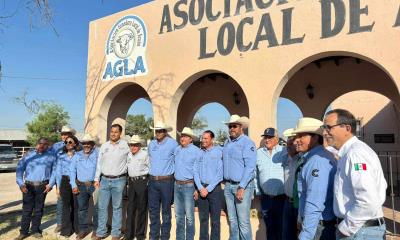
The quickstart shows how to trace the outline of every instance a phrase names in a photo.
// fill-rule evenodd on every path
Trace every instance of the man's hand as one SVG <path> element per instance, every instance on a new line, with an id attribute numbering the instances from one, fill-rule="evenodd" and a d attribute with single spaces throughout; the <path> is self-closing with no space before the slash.
<path id="1" fill-rule="evenodd" d="M 244 197 L 244 193 L 245 189 L 240 187 L 237 189 L 236 198 L 240 201 L 242 201 Z"/>
<path id="2" fill-rule="evenodd" d="M 198 193 L 195 189 L 193 196 L 194 200 L 197 200 L 198 198 Z"/>
<path id="3" fill-rule="evenodd" d="M 22 193 L 27 193 L 28 191 L 28 190 L 25 184 L 21 186 L 20 189 Z"/>
<path id="4" fill-rule="evenodd" d="M 94 181 L 94 186 L 96 189 L 100 187 L 100 182 L 98 181 Z"/>
<path id="5" fill-rule="evenodd" d="M 208 190 L 206 188 L 202 188 L 200 191 L 200 193 L 201 197 L 205 198 L 208 194 Z"/>
<path id="6" fill-rule="evenodd" d="M 79 194 L 79 189 L 76 187 L 72 189 L 72 193 L 76 195 Z"/>
<path id="7" fill-rule="evenodd" d="M 52 189 L 52 188 L 48 183 L 45 188 L 44 193 L 47 193 L 51 191 Z"/>

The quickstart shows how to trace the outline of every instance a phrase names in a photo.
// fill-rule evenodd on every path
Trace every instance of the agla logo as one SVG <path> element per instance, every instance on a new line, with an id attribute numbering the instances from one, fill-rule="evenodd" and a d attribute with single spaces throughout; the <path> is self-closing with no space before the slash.
<path id="1" fill-rule="evenodd" d="M 106 45 L 106 67 L 103 76 L 103 80 L 110 80 L 117 79 L 129 76 L 142 76 L 147 74 L 147 67 L 145 55 L 147 40 L 147 31 L 143 20 L 137 16 L 127 16 L 122 18 L 115 24 L 110 32 Z"/>

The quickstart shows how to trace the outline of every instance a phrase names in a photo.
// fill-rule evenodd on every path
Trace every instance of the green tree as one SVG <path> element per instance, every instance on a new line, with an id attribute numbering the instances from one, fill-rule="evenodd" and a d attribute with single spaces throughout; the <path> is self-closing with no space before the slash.
<path id="1" fill-rule="evenodd" d="M 216 143 L 221 144 L 223 144 L 228 137 L 228 133 L 224 130 L 220 129 L 218 129 L 216 133 L 216 135 L 215 139 Z"/>
<path id="2" fill-rule="evenodd" d="M 44 103 L 40 108 L 39 112 L 37 113 L 32 121 L 26 124 L 28 132 L 28 142 L 32 145 L 34 145 L 39 137 L 47 137 L 50 141 L 54 142 L 58 141 L 59 135 L 61 131 L 62 126 L 67 125 L 70 118 L 68 113 L 64 109 L 61 105 L 53 103 Z"/>
<path id="3" fill-rule="evenodd" d="M 205 117 L 199 116 L 195 116 L 192 122 L 192 127 L 191 125 L 192 130 L 196 131 L 200 131 L 206 128 L 208 125 L 207 119 L 203 118 Z"/>
<path id="4" fill-rule="evenodd" d="M 143 139 L 148 140 L 153 138 L 153 131 L 148 127 L 153 125 L 153 118 L 149 117 L 150 118 L 146 118 L 145 115 L 141 114 L 142 115 L 127 115 L 126 122 L 125 134 L 132 136 L 133 135 L 138 135 Z"/>

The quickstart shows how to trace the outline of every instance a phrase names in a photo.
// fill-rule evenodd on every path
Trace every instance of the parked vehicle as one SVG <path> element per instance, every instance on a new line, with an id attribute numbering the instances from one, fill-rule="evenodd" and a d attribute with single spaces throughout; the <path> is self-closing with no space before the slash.
<path id="1" fill-rule="evenodd" d="M 12 145 L 8 144 L 0 144 L 0 171 L 3 170 L 16 170 L 16 169 L 19 159 L 17 155 L 17 152 L 13 149 Z"/>

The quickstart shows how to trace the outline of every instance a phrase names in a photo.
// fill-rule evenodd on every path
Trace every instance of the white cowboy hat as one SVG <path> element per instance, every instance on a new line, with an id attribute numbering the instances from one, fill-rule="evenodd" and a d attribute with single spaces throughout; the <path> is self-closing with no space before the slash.
<path id="1" fill-rule="evenodd" d="M 72 133 L 74 135 L 76 134 L 76 130 L 68 126 L 62 126 L 61 133 Z"/>
<path id="2" fill-rule="evenodd" d="M 294 128 L 290 128 L 288 129 L 287 129 L 284 131 L 282 135 L 287 138 L 292 137 L 296 135 L 294 132 Z"/>
<path id="3" fill-rule="evenodd" d="M 130 139 L 128 143 L 129 144 L 142 144 L 144 143 L 143 139 L 141 139 L 139 135 L 133 135 Z"/>
<path id="4" fill-rule="evenodd" d="M 178 132 L 178 135 L 186 135 L 192 138 L 192 139 L 196 139 L 198 138 L 194 133 L 192 129 L 188 127 L 184 127 L 182 131 L 183 132 Z"/>
<path id="5" fill-rule="evenodd" d="M 314 118 L 304 117 L 305 118 L 300 118 L 293 132 L 294 134 L 303 133 L 310 133 L 317 134 L 322 136 L 322 131 L 321 127 L 323 124 L 323 122 L 319 120 Z"/>
<path id="6" fill-rule="evenodd" d="M 85 134 L 80 141 L 82 142 L 80 143 L 89 142 L 93 142 L 94 144 L 95 140 L 90 134 Z"/>
<path id="7" fill-rule="evenodd" d="M 248 128 L 249 124 L 249 118 L 244 116 L 240 117 L 241 116 L 235 114 L 231 116 L 229 121 L 225 122 L 222 122 L 227 125 L 235 123 L 238 124 L 242 125 L 243 128 Z"/>
<path id="8" fill-rule="evenodd" d="M 153 126 L 155 127 L 150 126 L 150 129 L 158 130 L 162 130 L 164 129 L 168 132 L 172 131 L 172 127 L 166 125 L 165 123 L 161 121 L 157 121 L 155 125 Z"/>

